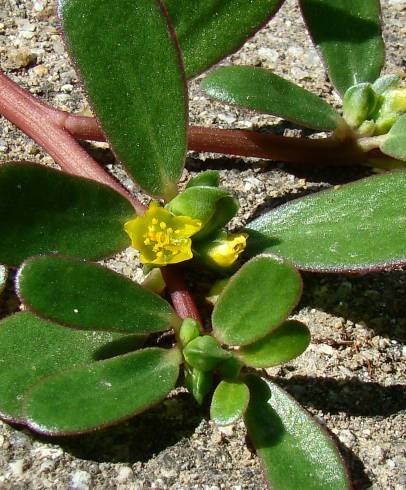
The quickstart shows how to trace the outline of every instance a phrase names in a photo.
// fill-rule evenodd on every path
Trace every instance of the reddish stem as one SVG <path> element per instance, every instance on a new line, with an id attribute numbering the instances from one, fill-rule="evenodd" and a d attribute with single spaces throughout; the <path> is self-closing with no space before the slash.
<path id="1" fill-rule="evenodd" d="M 353 165 L 365 161 L 366 155 L 358 146 L 356 141 L 350 138 L 343 140 L 334 137 L 319 139 L 288 137 L 266 133 L 261 133 L 245 130 L 236 130 L 200 127 L 191 127 L 189 131 L 189 150 L 202 151 L 268 159 L 290 163 L 328 166 L 337 165 Z"/>
<path id="2" fill-rule="evenodd" d="M 171 297 L 172 303 L 178 315 L 183 319 L 188 318 L 192 318 L 202 324 L 201 318 L 192 296 L 187 289 L 184 279 L 179 273 L 179 267 L 169 265 L 161 269 L 168 291 Z"/>
<path id="3" fill-rule="evenodd" d="M 65 172 L 82 177 L 92 179 L 109 186 L 118 192 L 131 202 L 138 214 L 143 214 L 144 206 L 136 197 L 131 195 L 122 185 L 106 172 L 75 140 L 60 123 L 63 119 L 63 112 L 52 109 L 42 103 L 3 74 L 0 72 L 0 113 L 46 150 L 49 154 L 61 167 Z"/>
<path id="4" fill-rule="evenodd" d="M 303 164 L 310 164 L 326 166 L 339 165 L 352 165 L 365 162 L 366 154 L 358 145 L 354 139 L 348 138 L 343 140 L 336 138 L 312 139 L 288 137 L 266 133 L 261 133 L 245 130 L 234 130 L 193 126 L 189 127 L 188 144 L 189 150 L 210 152 L 268 159 L 290 163 Z M 54 111 L 53 117 L 57 118 L 63 125 L 66 130 L 76 138 L 98 141 L 105 141 L 104 136 L 94 118 L 61 113 L 60 111 Z"/>
<path id="5" fill-rule="evenodd" d="M 71 174 L 92 179 L 109 186 L 118 192 L 131 202 L 139 215 L 144 213 L 145 207 L 136 197 L 131 195 L 122 185 L 107 173 L 75 140 L 68 130 L 70 120 L 74 122 L 75 128 L 80 129 L 82 138 L 104 141 L 104 136 L 93 118 L 75 116 L 49 107 L 41 102 L 0 72 L 0 113 L 45 149 L 64 171 Z M 175 310 L 181 318 L 191 317 L 200 322 L 200 317 L 191 294 L 187 289 L 183 278 L 175 268 L 167 267 L 162 269 Z M 86 132 L 89 127 L 91 132 Z"/>

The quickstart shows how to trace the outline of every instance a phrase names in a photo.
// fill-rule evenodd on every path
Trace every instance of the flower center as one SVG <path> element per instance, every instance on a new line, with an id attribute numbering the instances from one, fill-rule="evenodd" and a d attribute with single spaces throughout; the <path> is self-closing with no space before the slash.
<path id="1" fill-rule="evenodd" d="M 151 221 L 152 224 L 148 226 L 148 231 L 143 234 L 144 244 L 152 247 L 153 252 L 155 252 L 157 257 L 160 257 L 172 255 L 180 251 L 180 246 L 183 240 L 175 236 L 180 234 L 179 230 L 174 231 L 172 227 L 167 227 L 166 223 L 162 221 L 160 223 L 155 217 Z"/>

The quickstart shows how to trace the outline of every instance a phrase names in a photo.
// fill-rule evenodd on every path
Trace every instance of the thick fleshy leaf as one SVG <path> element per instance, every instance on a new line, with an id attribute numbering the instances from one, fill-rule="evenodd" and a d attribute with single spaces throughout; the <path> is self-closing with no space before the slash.
<path id="1" fill-rule="evenodd" d="M 7 269 L 5 266 L 1 265 L 0 266 L 0 293 L 2 292 L 6 284 L 7 276 Z"/>
<path id="2" fill-rule="evenodd" d="M 223 343 L 231 345 L 245 345 L 250 344 L 264 337 L 277 328 L 287 317 L 298 302 L 302 291 L 302 283 L 299 273 L 290 265 L 279 259 L 266 255 L 262 255 L 250 260 L 233 276 L 220 295 L 213 311 L 212 319 L 214 335 Z"/>
<path id="3" fill-rule="evenodd" d="M 149 348 L 60 373 L 38 383 L 28 394 L 25 406 L 25 413 L 30 427 L 39 432 L 51 435 L 87 432 L 111 425 L 127 419 L 145 410 L 165 397 L 174 387 L 177 381 L 181 357 L 178 351 L 155 348 Z"/>
<path id="4" fill-rule="evenodd" d="M 244 414 L 248 406 L 249 398 L 250 396 L 248 387 L 244 382 L 237 380 L 223 380 L 218 385 L 213 395 L 210 410 L 210 417 L 216 424 L 221 426 L 230 425 L 239 420 Z"/>
<path id="5" fill-rule="evenodd" d="M 401 117 L 398 120 L 392 127 L 380 148 L 382 152 L 392 157 L 402 161 L 406 161 L 406 114 Z"/>
<path id="6" fill-rule="evenodd" d="M 140 345 L 140 338 L 134 335 L 125 335 L 102 332 L 82 332 L 64 328 L 38 318 L 28 312 L 21 312 L 6 318 L 0 322 L 0 417 L 10 421 L 24 422 L 22 407 L 25 392 L 42 378 L 73 367 L 94 362 L 98 359 L 115 355 L 136 348 Z"/>
<path id="7" fill-rule="evenodd" d="M 203 225 L 203 229 L 192 237 L 195 241 L 204 238 L 221 228 L 232 219 L 239 209 L 238 201 L 231 196 L 226 190 L 220 188 L 207 186 L 192 186 L 181 193 L 168 203 L 167 208 L 174 214 L 179 215 L 190 216 L 191 218 L 200 220 Z"/>
<path id="8" fill-rule="evenodd" d="M 376 270 L 388 268 L 406 263 L 406 171 L 396 171 L 371 177 L 292 201 L 269 212 L 250 223 L 246 231 L 251 235 L 248 241 L 251 254 L 266 252 L 274 253 L 287 259 L 300 269 L 305 270 L 333 272 L 349 271 Z"/>
<path id="9" fill-rule="evenodd" d="M 283 78 L 266 69 L 244 66 L 221 67 L 210 74 L 203 80 L 201 86 L 209 95 L 228 103 L 236 104 L 265 113 L 273 114 L 303 126 L 321 130 L 332 130 L 336 128 L 340 117 L 333 108 L 322 99 L 314 94 Z"/>
<path id="10" fill-rule="evenodd" d="M 233 355 L 228 351 L 222 349 L 217 340 L 208 334 L 204 336 L 200 336 L 195 338 L 188 343 L 183 350 L 183 355 L 187 363 L 194 368 L 204 372 L 214 370 L 218 364 L 225 360 L 230 359 Z"/>
<path id="11" fill-rule="evenodd" d="M 249 0 L 165 0 L 165 4 L 168 9 L 170 17 L 174 25 L 183 54 L 187 78 L 191 78 L 197 74 L 205 70 L 227 55 L 235 51 L 276 13 L 284 0 L 257 0 L 253 2 Z"/>
<path id="12" fill-rule="evenodd" d="M 401 76 L 398 74 L 389 74 L 379 77 L 372 85 L 372 87 L 375 92 L 381 95 L 387 90 L 399 87 L 401 83 Z"/>
<path id="13" fill-rule="evenodd" d="M 195 177 L 191 178 L 186 187 L 188 188 L 198 186 L 206 186 L 217 187 L 219 186 L 220 176 L 219 172 L 215 170 L 207 170 L 196 175 Z"/>
<path id="14" fill-rule="evenodd" d="M 56 170 L 33 164 L 2 164 L 0 168 L 0 262 L 10 265 L 19 265 L 27 256 L 43 253 L 59 253 L 91 259 L 99 259 L 113 254 L 129 245 L 129 240 L 123 229 L 123 225 L 134 213 L 133 207 L 127 200 L 110 188 L 90 180 L 71 176 Z"/>
<path id="15" fill-rule="evenodd" d="M 91 263 L 59 256 L 37 256 L 27 260 L 20 269 L 17 280 L 17 289 L 24 304 L 36 313 L 52 321 L 80 329 L 113 331 L 137 334 L 146 334 L 165 330 L 181 322 L 167 301 L 123 276 L 101 266 Z"/>
<path id="16" fill-rule="evenodd" d="M 304 324 L 297 321 L 287 321 L 269 335 L 252 344 L 243 347 L 236 353 L 242 362 L 249 366 L 257 368 L 266 368 L 278 365 L 289 361 L 295 358 L 304 352 L 310 343 L 310 333 L 308 328 Z"/>
<path id="17" fill-rule="evenodd" d="M 87 0 L 83 1 L 69 0 L 59 0 L 59 13 L 67 44 L 81 75 L 95 113 L 117 158 L 125 165 L 138 184 L 151 195 L 173 197 L 184 165 L 186 146 L 187 107 L 184 74 L 178 49 L 161 4 L 158 0 L 144 0 L 135 2 L 131 0 Z"/>
<path id="18" fill-rule="evenodd" d="M 247 378 L 251 398 L 245 418 L 248 431 L 254 446 L 262 461 L 265 475 L 273 490 L 347 490 L 351 488 L 347 472 L 340 455 L 332 440 L 328 435 L 302 407 L 277 385 L 265 379 L 252 375 Z"/>
<path id="19" fill-rule="evenodd" d="M 384 43 L 382 37 L 380 20 L 380 0 L 300 0 L 302 12 L 314 42 L 319 48 L 332 82 L 342 96 L 350 86 L 363 82 L 373 82 L 378 78 L 384 63 Z"/>

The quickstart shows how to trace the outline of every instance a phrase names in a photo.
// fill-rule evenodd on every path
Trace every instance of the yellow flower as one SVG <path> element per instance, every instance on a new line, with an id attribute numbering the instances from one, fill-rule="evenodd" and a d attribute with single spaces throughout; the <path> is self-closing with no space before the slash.
<path id="1" fill-rule="evenodd" d="M 207 255 L 215 264 L 221 267 L 229 267 L 235 262 L 246 247 L 246 240 L 249 236 L 243 233 L 241 234 L 230 234 L 219 240 L 215 240 L 212 245 L 207 248 Z"/>
<path id="2" fill-rule="evenodd" d="M 192 258 L 191 241 L 190 237 L 196 233 L 201 229 L 202 224 L 199 220 L 193 219 L 187 216 L 176 216 L 164 208 L 160 207 L 157 202 L 152 202 L 144 215 L 136 218 L 125 223 L 124 228 L 131 239 L 133 247 L 139 250 L 141 254 L 141 262 L 145 264 L 152 264 L 161 265 L 172 264 L 187 260 Z"/>

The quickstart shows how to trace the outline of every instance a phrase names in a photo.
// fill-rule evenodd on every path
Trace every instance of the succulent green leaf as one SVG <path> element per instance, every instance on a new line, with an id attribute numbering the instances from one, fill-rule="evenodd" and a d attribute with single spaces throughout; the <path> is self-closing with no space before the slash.
<path id="1" fill-rule="evenodd" d="M 78 329 L 114 331 L 137 334 L 145 334 L 166 330 L 174 324 L 180 324 L 180 320 L 167 301 L 123 276 L 101 266 L 91 263 L 59 256 L 37 256 L 27 260 L 20 269 L 17 280 L 17 289 L 24 304 L 30 309 L 41 316 L 52 321 Z"/>
<path id="2" fill-rule="evenodd" d="M 272 114 L 306 127 L 322 130 L 332 130 L 336 128 L 340 117 L 332 107 L 319 97 L 295 84 L 265 69 L 245 66 L 232 66 L 228 67 L 222 67 L 210 73 L 202 82 L 201 87 L 211 96 L 225 102 L 235 104 L 262 112 Z"/>
<path id="3" fill-rule="evenodd" d="M 284 321 L 298 302 L 302 291 L 302 282 L 299 274 L 291 265 L 271 256 L 264 255 L 253 258 L 245 264 L 241 268 L 230 280 L 220 295 L 215 305 L 212 316 L 213 333 L 220 342 L 231 345 L 245 345 L 250 344 L 268 335 Z"/>
<path id="4" fill-rule="evenodd" d="M 181 326 L 179 330 L 179 339 L 182 346 L 186 346 L 190 341 L 194 339 L 200 335 L 200 327 L 199 323 L 195 320 L 191 318 L 187 318 L 183 320 L 183 321 Z"/>
<path id="5" fill-rule="evenodd" d="M 250 401 L 245 419 L 249 435 L 262 461 L 265 475 L 273 490 L 349 490 L 351 486 L 347 472 L 340 454 L 328 434 L 302 407 L 277 385 L 263 378 L 251 375 L 246 380 L 250 390 Z"/>
<path id="6" fill-rule="evenodd" d="M 180 358 L 179 351 L 156 348 L 149 348 L 114 358 L 96 362 L 88 366 L 83 366 L 63 372 L 39 382 L 28 394 L 25 406 L 26 417 L 31 428 L 39 432 L 52 435 L 88 432 L 121 422 L 145 410 L 163 399 L 174 387 L 178 377 Z"/>
<path id="7" fill-rule="evenodd" d="M 238 201 L 231 196 L 226 190 L 217 187 L 201 186 L 194 186 L 186 189 L 167 204 L 167 208 L 176 215 L 180 215 L 189 216 L 202 222 L 203 226 L 202 230 L 193 236 L 193 240 L 200 240 L 212 234 L 221 228 L 233 218 L 239 209 Z"/>
<path id="8" fill-rule="evenodd" d="M 187 369 L 185 379 L 185 385 L 190 393 L 192 394 L 198 404 L 201 405 L 212 387 L 213 381 L 213 373 L 210 371 L 202 371 L 196 368 L 190 368 L 192 369 Z"/>
<path id="9" fill-rule="evenodd" d="M 135 214 L 133 208 L 127 200 L 110 188 L 90 180 L 71 176 L 56 170 L 33 164 L 3 164 L 0 168 L 0 262 L 9 265 L 18 265 L 28 256 L 43 253 L 59 253 L 91 259 L 99 259 L 113 254 L 129 245 L 129 240 L 123 229 L 124 223 Z"/>
<path id="10" fill-rule="evenodd" d="M 144 190 L 153 195 L 169 198 L 173 196 L 184 165 L 186 149 L 187 103 L 183 68 L 177 46 L 162 5 L 158 0 L 144 0 L 135 2 L 131 0 L 84 0 L 59 0 L 59 14 L 69 50 L 82 77 L 94 111 L 116 156 L 127 168 L 134 179 Z"/>
<path id="11" fill-rule="evenodd" d="M 204 186 L 217 187 L 219 186 L 220 176 L 219 172 L 215 170 L 207 170 L 196 175 L 195 177 L 191 178 L 186 187 L 187 188 L 198 186 Z"/>
<path id="12" fill-rule="evenodd" d="M 235 51 L 277 12 L 284 0 L 257 0 L 253 2 L 249 0 L 165 0 L 165 4 L 168 9 L 170 17 L 175 27 L 177 36 L 182 50 L 187 78 L 190 78 L 205 70 L 227 55 Z"/>
<path id="13" fill-rule="evenodd" d="M 246 365 L 257 368 L 266 368 L 278 365 L 289 361 L 297 357 L 305 351 L 310 342 L 310 333 L 308 328 L 303 323 L 296 321 L 287 321 L 269 335 L 252 344 L 242 347 L 237 354 L 241 361 Z"/>
<path id="14" fill-rule="evenodd" d="M 210 417 L 217 425 L 222 426 L 230 425 L 235 423 L 243 416 L 247 409 L 250 395 L 248 387 L 244 382 L 237 380 L 224 380 L 219 383 L 214 392 L 212 399 L 210 410 Z"/>
<path id="15" fill-rule="evenodd" d="M 398 119 L 392 127 L 380 148 L 383 153 L 397 159 L 402 161 L 406 161 L 406 114 Z"/>
<path id="16" fill-rule="evenodd" d="M 287 259 L 300 269 L 305 270 L 332 272 L 378 270 L 406 263 L 406 171 L 398 171 L 374 176 L 298 199 L 270 211 L 249 224 L 246 230 L 250 236 L 248 242 L 251 254 L 266 252 L 274 253 Z"/>
<path id="17" fill-rule="evenodd" d="M 350 86 L 363 82 L 373 82 L 378 78 L 384 63 L 384 43 L 382 38 L 379 0 L 300 0 L 302 12 L 314 42 L 319 48 L 331 80 L 342 96 Z"/>
<path id="18" fill-rule="evenodd" d="M 200 336 L 190 341 L 183 350 L 183 354 L 186 361 L 190 366 L 202 371 L 213 371 L 219 363 L 227 359 L 231 358 L 232 354 L 226 350 L 222 349 L 217 340 L 209 335 L 204 336 Z"/>
<path id="19" fill-rule="evenodd" d="M 6 284 L 7 276 L 7 269 L 5 266 L 1 265 L 0 266 L 0 293 L 2 292 Z"/>
<path id="20" fill-rule="evenodd" d="M 399 87 L 401 83 L 401 79 L 400 75 L 396 74 L 387 74 L 389 75 L 384 75 L 378 78 L 372 85 L 373 90 L 377 93 L 381 95 L 387 90 L 392 89 Z"/>
<path id="21" fill-rule="evenodd" d="M 372 119 L 375 111 L 379 105 L 381 97 L 377 94 L 370 83 L 360 83 L 349 88 L 345 93 L 343 100 L 343 112 L 345 121 L 350 125 L 348 126 L 355 128 L 359 126 L 368 119 Z"/>
<path id="22" fill-rule="evenodd" d="M 133 335 L 125 335 L 102 332 L 84 332 L 67 329 L 40 319 L 28 312 L 22 312 L 3 319 L 0 323 L 0 417 L 14 422 L 24 422 L 22 407 L 26 391 L 44 377 L 84 364 L 89 364 L 102 357 L 108 357 L 129 349 L 139 347 L 140 339 Z"/>

